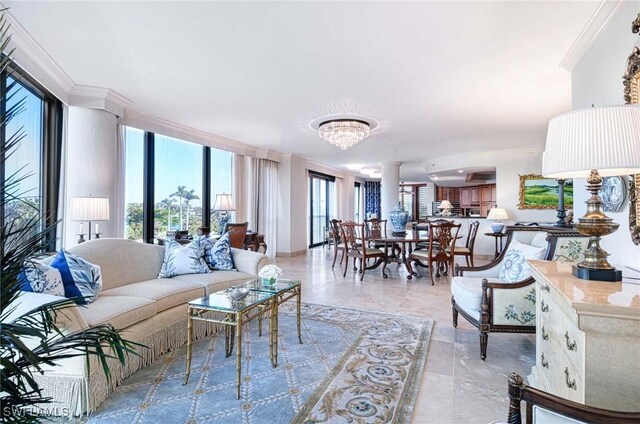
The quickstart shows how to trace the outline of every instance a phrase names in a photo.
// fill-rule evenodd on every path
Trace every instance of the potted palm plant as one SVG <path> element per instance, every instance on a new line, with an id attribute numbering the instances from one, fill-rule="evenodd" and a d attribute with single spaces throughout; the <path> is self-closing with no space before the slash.
<path id="1" fill-rule="evenodd" d="M 75 306 L 74 299 L 63 298 L 21 313 L 17 307 L 23 294 L 20 289 L 19 274 L 43 252 L 55 228 L 43 228 L 41 213 L 32 218 L 18 217 L 14 215 L 2 216 L 12 202 L 21 202 L 20 182 L 29 176 L 18 173 L 5 176 L 4 181 L 0 181 L 0 274 L 1 293 L 0 298 L 0 377 L 1 381 L 0 398 L 0 422 L 39 422 L 45 418 L 37 412 L 40 405 L 50 403 L 52 399 L 45 396 L 34 376 L 43 372 L 44 366 L 56 366 L 61 360 L 77 356 L 96 356 L 107 378 L 111 378 L 107 360 L 114 357 L 123 364 L 129 353 L 136 354 L 135 348 L 141 345 L 124 340 L 111 325 L 99 325 L 71 333 L 57 324 L 56 317 L 65 313 L 65 309 Z M 4 134 L 0 147 L 0 165 L 4 170 L 8 159 L 14 154 L 25 134 L 23 128 L 12 134 L 6 134 L 7 124 L 24 109 L 24 99 L 3 110 L 0 119 L 0 134 Z M 11 74 L 10 64 L 13 50 L 9 51 L 10 27 L 5 15 L 7 9 L 1 9 L 0 16 L 0 72 Z M 19 94 L 13 89 L 20 77 L 14 75 L 9 86 L 0 94 L 3 105 L 7 98 Z"/>

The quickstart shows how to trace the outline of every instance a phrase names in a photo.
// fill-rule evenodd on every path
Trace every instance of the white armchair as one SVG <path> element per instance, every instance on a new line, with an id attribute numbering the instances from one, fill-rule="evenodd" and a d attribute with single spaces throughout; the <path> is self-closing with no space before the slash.
<path id="1" fill-rule="evenodd" d="M 564 260 L 578 260 L 585 248 L 588 239 L 573 230 L 554 228 L 512 226 L 507 228 L 507 238 L 505 248 L 499 256 L 488 264 L 476 267 L 456 267 L 456 276 L 451 280 L 453 324 L 456 328 L 459 314 L 480 330 L 480 357 L 484 360 L 486 355 L 489 332 L 535 333 L 535 291 L 534 280 L 531 275 L 527 259 Z"/>

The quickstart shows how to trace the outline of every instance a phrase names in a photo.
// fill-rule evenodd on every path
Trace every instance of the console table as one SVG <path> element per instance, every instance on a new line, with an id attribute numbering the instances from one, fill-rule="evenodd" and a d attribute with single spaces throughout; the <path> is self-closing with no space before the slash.
<path id="1" fill-rule="evenodd" d="M 640 403 L 640 280 L 626 280 L 616 283 L 584 280 L 574 277 L 571 272 L 571 262 L 529 260 L 536 283 L 536 363 L 528 379 L 531 386 L 571 400 L 591 406 L 622 411 L 638 411 Z"/>

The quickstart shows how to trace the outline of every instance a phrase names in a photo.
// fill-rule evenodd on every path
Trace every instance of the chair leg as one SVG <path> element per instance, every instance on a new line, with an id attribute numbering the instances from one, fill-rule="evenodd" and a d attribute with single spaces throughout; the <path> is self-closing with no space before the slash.
<path id="1" fill-rule="evenodd" d="M 353 259 L 353 271 L 357 271 L 357 259 L 355 256 Z"/>
<path id="2" fill-rule="evenodd" d="M 338 254 L 338 251 L 337 246 L 334 250 L 334 257 L 332 265 L 332 268 L 334 268 L 337 258 Z"/>
<path id="3" fill-rule="evenodd" d="M 470 253 L 469 258 L 471 265 L 471 267 L 474 267 L 473 255 L 471 254 Z"/>
<path id="4" fill-rule="evenodd" d="M 465 258 L 467 267 L 472 266 L 474 265 L 470 265 L 470 257 L 469 255 L 465 255 Z"/>
<path id="5" fill-rule="evenodd" d="M 433 267 L 434 269 L 433 263 L 431 263 L 429 264 L 430 272 L 430 277 L 432 282 L 432 286 L 434 285 L 433 272 Z M 436 262 L 435 265 L 437 267 L 440 265 Z M 436 275 L 438 275 L 437 273 Z"/>
<path id="6" fill-rule="evenodd" d="M 487 347 L 488 341 L 488 333 L 484 332 L 480 332 L 480 356 L 482 360 L 485 360 L 486 358 Z"/>
<path id="7" fill-rule="evenodd" d="M 363 281 L 364 276 L 366 269 L 366 262 L 365 258 L 361 258 L 360 261 L 360 271 L 359 269 L 360 275 L 360 281 Z"/>
<path id="8" fill-rule="evenodd" d="M 345 262 L 344 267 L 343 277 L 346 277 L 347 270 L 349 262 L 349 258 L 347 255 L 346 258 Z M 346 251 L 345 254 L 346 255 Z"/>
<path id="9" fill-rule="evenodd" d="M 454 328 L 457 328 L 458 322 L 458 310 L 454 307 L 456 306 L 452 306 L 453 325 Z"/>
<path id="10" fill-rule="evenodd" d="M 342 251 L 341 262 L 340 260 L 340 265 L 341 267 L 344 260 L 345 260 L 346 250 L 347 249 L 343 249 Z"/>
<path id="11" fill-rule="evenodd" d="M 413 271 L 412 266 L 411 264 L 413 260 L 412 259 L 408 259 L 405 265 L 406 265 L 407 270 L 408 274 L 407 276 L 407 280 L 412 280 L 413 275 Z"/>

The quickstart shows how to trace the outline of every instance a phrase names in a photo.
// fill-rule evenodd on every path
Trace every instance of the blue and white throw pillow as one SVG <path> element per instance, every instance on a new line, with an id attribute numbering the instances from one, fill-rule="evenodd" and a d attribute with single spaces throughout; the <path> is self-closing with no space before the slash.
<path id="1" fill-rule="evenodd" d="M 231 253 L 231 247 L 228 233 L 224 233 L 216 242 L 208 238 L 204 240 L 205 246 L 205 259 L 210 268 L 216 270 L 235 270 L 235 265 L 234 265 Z"/>
<path id="2" fill-rule="evenodd" d="M 93 302 L 97 297 L 102 288 L 102 281 L 101 270 L 99 266 L 91 263 L 80 257 L 72 254 L 62 248 L 55 256 L 50 265 L 54 268 L 58 269 L 61 275 L 64 288 L 64 295 L 68 298 L 76 298 L 77 304 L 87 304 Z"/>
<path id="3" fill-rule="evenodd" d="M 60 271 L 50 266 L 36 262 L 25 265 L 24 269 L 18 276 L 22 291 L 40 293 L 64 297 L 65 295 L 64 287 Z"/>
<path id="4" fill-rule="evenodd" d="M 196 237 L 192 242 L 184 246 L 174 240 L 169 240 L 166 245 L 164 259 L 158 278 L 170 278 L 174 276 L 186 274 L 192 274 L 209 273 L 210 271 L 204 259 L 204 244 L 201 237 Z"/>
<path id="5" fill-rule="evenodd" d="M 537 247 L 521 243 L 515 240 L 509 244 L 509 246 L 502 261 L 498 276 L 500 280 L 507 282 L 516 282 L 521 281 L 531 276 L 531 269 L 527 261 L 529 259 L 542 259 L 546 251 L 546 247 Z"/>

